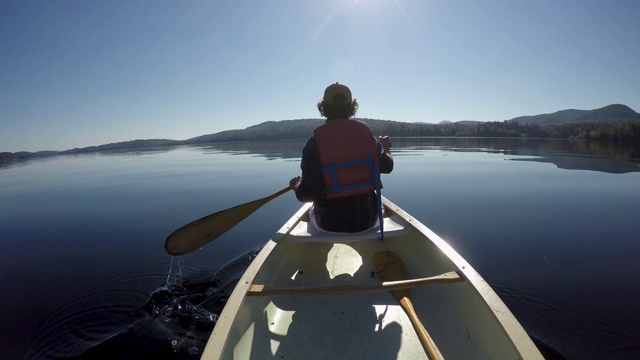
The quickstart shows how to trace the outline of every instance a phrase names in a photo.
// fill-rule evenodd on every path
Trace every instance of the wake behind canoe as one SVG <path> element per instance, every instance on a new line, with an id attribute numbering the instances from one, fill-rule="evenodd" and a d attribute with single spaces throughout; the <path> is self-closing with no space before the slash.
<path id="1" fill-rule="evenodd" d="M 541 354 L 518 322 L 491 288 L 470 265 L 445 242 L 423 225 L 385 198 L 385 239 L 389 252 L 398 256 L 406 279 L 383 281 L 380 276 L 370 276 L 376 269 L 374 254 L 388 251 L 375 232 L 337 235 L 318 234 L 308 222 L 309 204 L 305 204 L 270 240 L 245 272 L 228 301 L 215 327 L 203 354 L 204 359 L 428 359 L 424 340 L 414 322 L 422 324 L 444 359 L 542 359 Z M 415 311 L 413 319 L 395 296 L 400 292 L 407 294 Z"/>

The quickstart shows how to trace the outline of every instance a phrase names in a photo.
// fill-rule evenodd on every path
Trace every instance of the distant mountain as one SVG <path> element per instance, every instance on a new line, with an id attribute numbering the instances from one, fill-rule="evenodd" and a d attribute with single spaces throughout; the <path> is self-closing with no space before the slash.
<path id="1" fill-rule="evenodd" d="M 325 121 L 322 119 L 297 119 L 293 120 L 269 121 L 254 125 L 246 128 L 245 131 L 264 131 L 278 129 L 287 128 L 302 127 L 306 128 L 310 127 L 310 126 L 314 128 L 319 126 Z"/>
<path id="2" fill-rule="evenodd" d="M 463 121 L 458 121 L 454 122 L 454 124 L 461 125 L 477 125 L 483 122 L 479 121 L 471 120 L 461 120 Z"/>
<path id="3" fill-rule="evenodd" d="M 181 142 L 183 144 L 203 144 L 222 141 L 254 141 L 266 139 L 272 139 L 276 140 L 280 139 L 303 138 L 309 137 L 312 133 L 313 129 L 321 125 L 325 121 L 321 119 L 297 119 L 295 120 L 268 121 L 242 129 L 224 131 L 216 133 L 204 135 L 188 139 Z"/>
<path id="4" fill-rule="evenodd" d="M 136 149 L 142 149 L 156 147 L 164 147 L 178 145 L 182 142 L 177 140 L 163 139 L 150 139 L 148 140 L 137 140 L 114 143 L 96 146 L 92 146 L 83 148 L 76 148 L 69 150 L 58 152 L 61 154 L 72 154 L 92 152 L 125 150 Z"/>
<path id="5" fill-rule="evenodd" d="M 438 123 L 438 125 L 449 125 L 453 124 L 462 125 L 476 125 L 480 123 L 480 121 L 471 120 L 451 121 L 447 120 L 443 120 Z"/>
<path id="6" fill-rule="evenodd" d="M 28 152 L 23 151 L 14 153 L 8 152 L 0 152 L 0 169 L 4 163 L 8 163 L 13 162 L 34 158 L 47 157 L 57 155 L 61 152 L 55 151 L 48 151 Z"/>
<path id="7" fill-rule="evenodd" d="M 593 110 L 581 110 L 569 109 L 556 112 L 549 114 L 545 114 L 530 116 L 523 116 L 514 118 L 510 120 L 523 124 L 551 125 L 556 124 L 584 123 L 601 122 L 630 121 L 640 121 L 640 114 L 625 105 L 619 104 L 614 104 Z"/>
<path id="8" fill-rule="evenodd" d="M 580 122 L 598 122 L 621 121 L 640 121 L 640 113 L 637 112 L 625 105 L 619 104 L 616 104 L 589 111 L 577 120 Z"/>
<path id="9" fill-rule="evenodd" d="M 418 122 L 413 123 L 373 119 L 357 119 L 366 122 L 376 135 L 428 137 L 519 137 L 604 140 L 636 143 L 640 142 L 640 114 L 625 105 L 615 104 L 592 110 L 582 110 L 568 109 L 549 114 L 517 117 L 504 122 L 456 121 L 443 121 L 438 124 Z M 185 140 L 156 139 L 128 141 L 61 151 L 21 152 L 12 153 L 0 151 L 0 165 L 31 158 L 51 156 L 61 154 L 73 154 L 109 151 L 143 150 L 171 146 L 204 144 L 219 142 L 304 139 L 312 135 L 314 129 L 323 123 L 324 119 L 296 119 L 294 120 L 268 121 L 242 129 L 230 130 L 199 136 Z"/>

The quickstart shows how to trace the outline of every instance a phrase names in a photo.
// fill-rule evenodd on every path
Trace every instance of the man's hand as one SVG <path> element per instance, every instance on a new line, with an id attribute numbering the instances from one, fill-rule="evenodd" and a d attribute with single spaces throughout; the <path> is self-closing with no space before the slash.
<path id="1" fill-rule="evenodd" d="M 289 187 L 290 185 L 291 189 L 295 191 L 298 187 L 300 183 L 301 179 L 301 177 L 300 176 L 296 176 L 290 180 Z"/>
<path id="2" fill-rule="evenodd" d="M 378 139 L 382 146 L 385 152 L 389 153 L 391 148 L 392 144 L 392 143 L 391 139 L 387 136 L 380 136 Z"/>

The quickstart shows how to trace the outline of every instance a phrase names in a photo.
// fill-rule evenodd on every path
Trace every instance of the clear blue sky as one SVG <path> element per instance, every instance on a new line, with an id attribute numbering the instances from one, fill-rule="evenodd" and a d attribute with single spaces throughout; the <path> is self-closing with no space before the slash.
<path id="1" fill-rule="evenodd" d="M 199 1 L 102 1 L 82 0 L 34 1 L 0 0 L 0 151 L 60 150 L 136 139 L 165 138 L 180 140 L 224 130 L 243 128 L 266 121 L 319 117 L 315 106 L 327 85 L 338 80 L 349 85 L 360 104 L 359 117 L 415 122 L 431 122 L 467 120 L 496 121 L 572 108 L 588 110 L 620 102 L 640 112 L 640 0 L 574 0 L 511 0 L 455 1 L 451 0 Z"/>

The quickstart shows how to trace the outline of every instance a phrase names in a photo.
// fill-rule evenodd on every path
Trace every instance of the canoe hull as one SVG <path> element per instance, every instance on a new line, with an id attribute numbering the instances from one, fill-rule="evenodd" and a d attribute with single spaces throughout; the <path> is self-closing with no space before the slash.
<path id="1" fill-rule="evenodd" d="M 343 236 L 314 236 L 306 223 L 308 204 L 304 206 L 274 236 L 264 247 L 242 277 L 224 309 L 204 352 L 202 359 L 428 359 L 427 355 L 408 317 L 389 291 L 362 293 L 297 293 L 268 296 L 246 296 L 251 284 L 261 284 L 271 289 L 380 286 L 381 278 L 372 276 L 374 253 L 388 250 L 398 255 L 404 266 L 408 278 L 423 278 L 455 271 L 465 280 L 455 283 L 433 284 L 410 288 L 410 295 L 417 314 L 445 358 L 456 359 L 542 359 L 541 355 L 515 318 L 480 275 L 444 241 L 423 225 L 389 201 L 383 199 L 391 230 L 385 234 L 386 246 L 377 239 L 375 233 Z"/>

